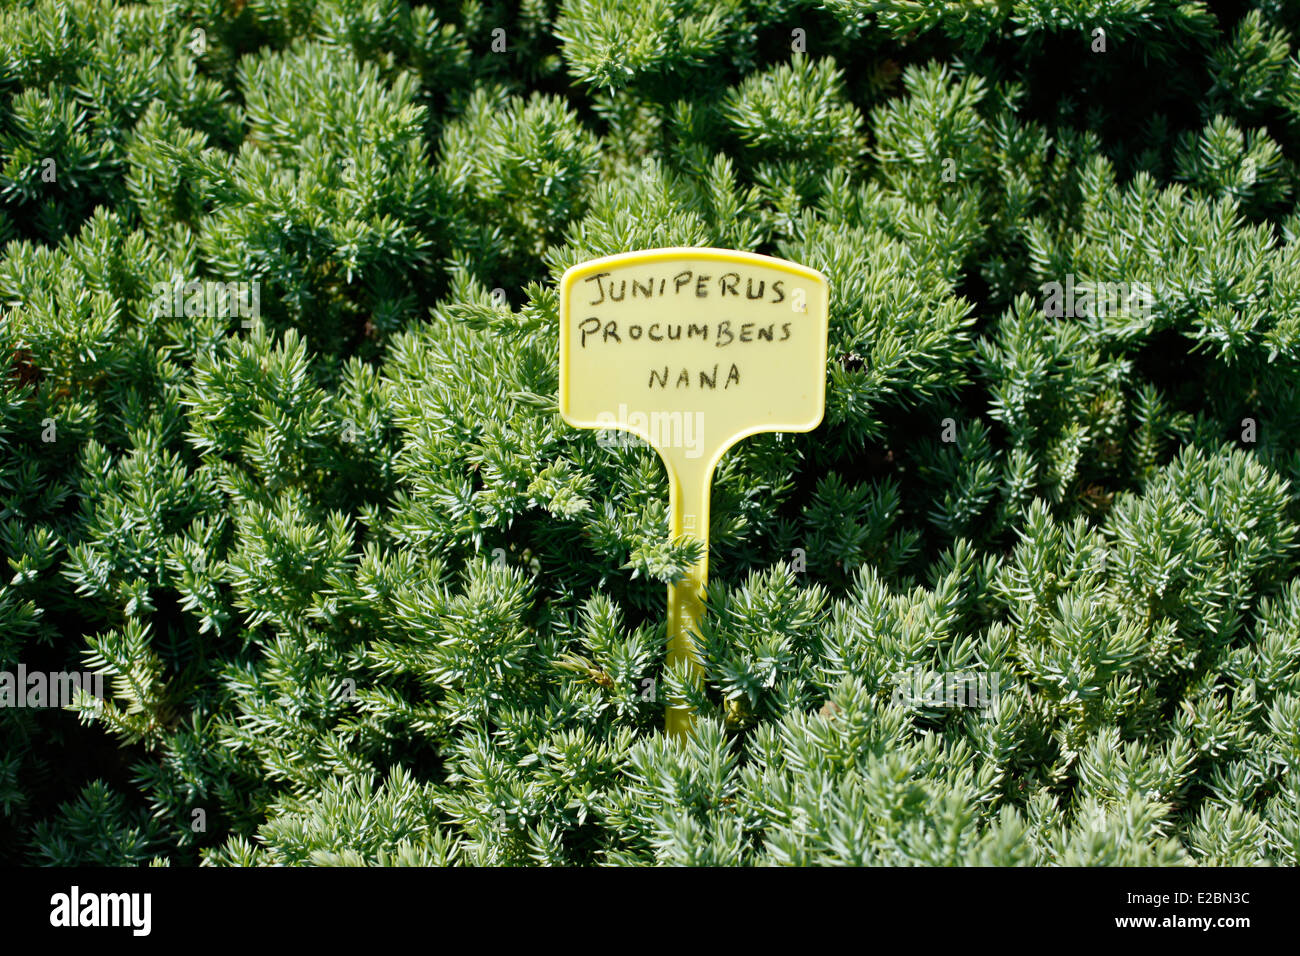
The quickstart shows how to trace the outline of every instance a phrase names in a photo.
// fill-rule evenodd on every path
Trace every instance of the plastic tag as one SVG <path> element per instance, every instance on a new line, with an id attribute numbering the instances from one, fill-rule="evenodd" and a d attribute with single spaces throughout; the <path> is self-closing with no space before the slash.
<path id="1" fill-rule="evenodd" d="M 684 661 L 694 678 L 700 677 L 701 665 L 695 639 L 707 569 L 710 483 L 716 465 L 728 447 L 746 436 L 765 431 L 810 431 L 821 422 L 824 411 L 829 289 L 821 272 L 780 259 L 741 251 L 706 248 L 667 248 L 624 253 L 580 263 L 565 271 L 560 284 L 560 413 L 574 427 L 631 431 L 655 448 L 668 468 L 670 535 L 692 535 L 705 543 L 705 557 L 685 579 L 669 586 L 669 666 Z M 681 701 L 671 701 L 666 724 L 670 733 L 683 734 L 692 725 L 689 711 Z"/>

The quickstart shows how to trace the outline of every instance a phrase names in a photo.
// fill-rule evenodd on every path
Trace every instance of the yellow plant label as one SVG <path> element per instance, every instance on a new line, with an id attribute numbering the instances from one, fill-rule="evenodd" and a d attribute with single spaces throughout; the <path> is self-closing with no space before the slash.
<path id="1" fill-rule="evenodd" d="M 710 482 L 717 463 L 730 446 L 746 436 L 767 431 L 810 431 L 820 423 L 824 409 L 829 294 L 826 279 L 816 270 L 776 258 L 740 251 L 706 248 L 667 248 L 624 253 L 580 263 L 565 271 L 560 284 L 560 413 L 573 427 L 628 431 L 654 446 L 667 466 L 671 536 L 691 535 L 705 543 L 705 557 L 686 579 L 669 586 L 669 665 L 682 667 L 697 680 L 701 672 L 696 629 L 707 571 Z M 691 728 L 690 710 L 682 700 L 669 701 L 667 729 L 678 736 Z"/>

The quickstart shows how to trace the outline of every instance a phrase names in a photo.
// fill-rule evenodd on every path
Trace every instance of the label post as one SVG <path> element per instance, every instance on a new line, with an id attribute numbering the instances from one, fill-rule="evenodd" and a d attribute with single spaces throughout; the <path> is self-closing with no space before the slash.
<path id="1" fill-rule="evenodd" d="M 666 467 L 669 486 L 669 532 L 673 539 L 688 535 L 702 541 L 704 556 L 684 577 L 668 586 L 668 666 L 685 662 L 694 681 L 702 681 L 704 669 L 697 641 L 708 565 L 710 483 L 718 461 L 730 446 L 748 435 L 770 431 L 809 432 L 821 422 L 824 410 L 829 291 L 825 277 L 816 270 L 777 258 L 741 251 L 706 248 L 666 248 L 624 253 L 580 263 L 565 271 L 560 283 L 560 366 L 559 409 L 566 422 L 578 428 L 617 429 L 635 434 L 657 450 Z M 690 731 L 693 717 L 683 700 L 668 703 L 666 730 L 679 738 Z"/>

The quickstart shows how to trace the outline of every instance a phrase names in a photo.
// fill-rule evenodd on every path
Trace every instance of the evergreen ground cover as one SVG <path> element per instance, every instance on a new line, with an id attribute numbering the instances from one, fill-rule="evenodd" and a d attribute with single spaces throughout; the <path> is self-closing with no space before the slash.
<path id="1" fill-rule="evenodd" d="M 963 0 L 571 0 L 414 5 L 396 0 L 3 0 L 0 25 L 0 673 L 102 672 L 105 691 L 56 708 L 48 698 L 0 707 L 0 862 L 30 864 L 1295 864 L 1300 861 L 1300 217 L 1300 9 L 1282 0 Z M 814 433 L 752 436 L 728 453 L 715 478 L 703 689 L 664 669 L 664 585 L 692 561 L 689 545 L 666 541 L 667 482 L 653 450 L 567 427 L 556 412 L 558 276 L 589 257 L 661 246 L 712 246 L 770 253 L 822 270 L 832 285 L 826 419 Z M 664 700 L 687 693 L 701 714 L 694 739 L 680 746 L 662 734 Z"/>

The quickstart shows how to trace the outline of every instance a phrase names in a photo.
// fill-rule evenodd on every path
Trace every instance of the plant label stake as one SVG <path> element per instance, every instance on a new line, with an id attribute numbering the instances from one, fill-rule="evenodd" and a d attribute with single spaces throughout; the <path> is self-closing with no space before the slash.
<path id="1" fill-rule="evenodd" d="M 569 424 L 581 428 L 616 429 L 632 433 L 656 449 L 668 469 L 670 536 L 692 536 L 703 544 L 704 558 L 668 589 L 668 665 L 683 666 L 695 682 L 703 676 L 697 640 L 707 574 L 710 490 L 713 471 L 726 450 L 741 438 L 765 431 L 812 431 L 823 418 L 828 321 L 828 285 L 821 272 L 788 261 L 747 252 L 707 248 L 664 248 L 624 253 L 579 263 L 565 271 L 560 284 L 560 337 L 559 411 Z M 685 700 L 671 700 L 667 709 L 666 730 L 678 738 L 690 732 L 693 717 Z"/>

